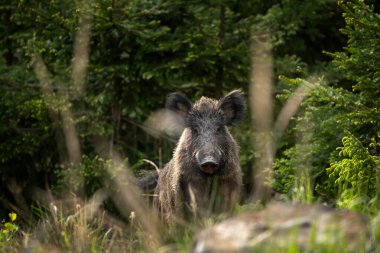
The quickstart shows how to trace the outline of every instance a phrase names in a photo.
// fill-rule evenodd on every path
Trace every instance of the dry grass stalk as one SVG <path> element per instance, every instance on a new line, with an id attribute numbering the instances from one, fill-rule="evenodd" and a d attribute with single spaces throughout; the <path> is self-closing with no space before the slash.
<path id="1" fill-rule="evenodd" d="M 133 217 L 134 222 L 141 227 L 142 233 L 142 240 L 145 244 L 146 250 L 155 250 L 161 245 L 162 241 L 159 230 L 159 222 L 158 215 L 154 209 L 149 207 L 141 198 L 142 194 L 140 190 L 137 186 L 135 178 L 125 166 L 121 159 L 116 155 L 114 150 L 113 157 L 114 166 L 121 166 L 124 168 L 119 171 L 117 175 L 111 179 L 113 183 L 119 190 L 113 197 L 118 206 L 119 211 L 126 217 Z"/>
<path id="2" fill-rule="evenodd" d="M 81 12 L 81 16 L 79 18 L 78 30 L 76 32 L 74 44 L 74 52 L 72 66 L 72 77 L 73 85 L 72 94 L 76 99 L 80 98 L 84 95 L 85 91 L 85 80 L 87 72 L 89 54 L 90 50 L 90 46 L 89 46 L 91 35 L 92 18 L 91 14 L 92 10 L 92 6 L 91 1 L 87 0 L 79 1 L 78 8 Z"/>
<path id="3" fill-rule="evenodd" d="M 251 117 L 254 131 L 253 136 L 253 143 L 258 156 L 255 161 L 253 168 L 253 192 L 251 197 L 251 201 L 261 201 L 265 202 L 270 199 L 271 191 L 270 183 L 273 177 L 272 168 L 274 148 L 271 135 L 273 112 L 272 90 L 273 66 L 269 33 L 261 33 L 252 35 L 251 49 L 252 53 L 251 62 L 251 69 L 250 90 L 249 88 L 250 97 Z"/>
<path id="4" fill-rule="evenodd" d="M 58 94 L 54 92 L 53 83 L 48 70 L 40 54 L 35 52 L 32 57 L 32 65 L 38 79 L 40 83 L 41 90 L 43 94 L 44 100 L 48 108 L 53 125 L 58 126 L 61 120 L 62 124 L 62 129 L 64 136 L 69 162 L 75 164 L 80 163 L 81 159 L 81 155 L 79 139 L 76 131 L 75 126 L 74 120 L 72 114 L 70 110 L 70 103 L 67 98 L 64 92 Z M 57 108 L 57 104 L 61 105 Z"/>

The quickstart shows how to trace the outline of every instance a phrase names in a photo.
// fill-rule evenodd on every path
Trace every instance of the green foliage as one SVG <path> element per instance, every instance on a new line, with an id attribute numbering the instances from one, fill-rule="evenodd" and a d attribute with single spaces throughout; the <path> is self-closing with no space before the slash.
<path id="1" fill-rule="evenodd" d="M 277 182 L 275 186 L 278 191 L 291 194 L 295 182 L 294 179 L 300 179 L 301 175 L 309 175 L 311 180 L 311 184 L 317 191 L 320 196 L 328 199 L 330 194 L 323 186 L 327 177 L 324 170 L 328 164 L 329 155 L 340 143 L 344 129 L 351 127 L 350 121 L 345 118 L 345 115 L 350 112 L 354 103 L 354 96 L 343 89 L 337 89 L 327 86 L 322 80 L 313 87 L 308 96 L 302 104 L 304 112 L 293 120 L 294 128 L 289 130 L 294 131 L 292 137 L 296 139 L 294 145 L 283 152 L 283 156 L 278 157 L 274 165 Z M 283 79 L 290 83 L 290 85 L 299 85 L 300 81 Z"/>
<path id="2" fill-rule="evenodd" d="M 64 105 L 72 110 L 76 129 L 79 135 L 82 152 L 89 157 L 95 157 L 93 141 L 103 137 L 110 147 L 115 147 L 134 164 L 145 158 L 161 165 L 169 159 L 173 145 L 169 140 L 151 138 L 141 127 L 141 123 L 153 111 L 164 106 L 165 94 L 174 91 L 181 91 L 194 98 L 204 95 L 217 97 L 234 88 L 246 90 L 249 80 L 250 52 L 250 35 L 252 28 L 273 31 L 276 69 L 283 74 L 297 74 L 297 67 L 304 69 L 309 68 L 305 62 L 312 63 L 309 38 L 322 39 L 322 34 L 335 34 L 327 30 L 318 34 L 318 27 L 327 19 L 333 21 L 335 16 L 325 10 L 337 8 L 331 2 L 322 0 L 303 3 L 296 1 L 284 1 L 280 4 L 276 1 L 221 1 L 213 3 L 198 1 L 191 3 L 173 0 L 157 1 L 72 1 L 49 1 L 45 4 L 34 1 L 7 1 L 1 4 L 0 52 L 3 56 L 0 61 L 1 121 L 6 123 L 0 126 L 0 172 L 2 192 L 6 193 L 1 199 L 13 202 L 8 184 L 15 181 L 24 193 L 33 186 L 44 187 L 56 184 L 62 167 L 68 168 L 66 147 L 59 113 L 62 108 L 62 97 L 68 99 Z M 89 57 L 86 80 L 86 95 L 79 100 L 72 96 L 72 67 L 75 37 L 82 28 L 80 24 L 86 18 L 91 22 Z M 47 108 L 36 75 L 30 68 L 31 55 L 34 51 L 39 53 L 47 67 L 57 103 L 51 108 Z M 242 144 L 242 165 L 248 167 L 254 157 L 250 142 L 249 120 L 235 133 Z M 87 160 L 83 162 L 90 166 L 86 174 L 98 178 L 98 167 Z M 98 180 L 89 181 L 87 186 L 93 190 L 99 186 Z M 308 13 L 327 13 L 322 16 L 308 15 Z M 319 55 L 320 49 L 312 50 L 313 55 Z M 321 46 L 327 43 L 327 38 L 324 42 L 318 41 Z M 294 6 L 303 11 L 293 11 Z M 298 44 L 305 47 L 289 47 Z M 335 23 L 329 29 L 334 29 Z"/>
<path id="3" fill-rule="evenodd" d="M 127 166 L 115 165 L 111 159 L 104 159 L 96 155 L 91 157 L 84 155 L 82 157 L 81 163 L 74 165 L 70 165 L 66 167 L 60 167 L 56 172 L 57 182 L 53 188 L 53 192 L 58 195 L 67 194 L 68 189 L 73 192 L 84 193 L 84 197 L 87 199 L 94 195 L 95 192 L 101 189 L 105 189 L 110 193 L 118 191 L 113 184 L 112 178 L 120 174 L 120 171 L 129 168 Z M 124 160 L 123 164 L 128 164 L 128 160 Z"/>
<path id="4" fill-rule="evenodd" d="M 0 250 L 9 250 L 13 247 L 17 247 L 18 242 L 15 237 L 16 234 L 19 229 L 15 222 L 17 218 L 17 214 L 15 213 L 9 213 L 9 221 L 2 221 L 0 224 Z"/>
<path id="5" fill-rule="evenodd" d="M 380 124 L 378 109 L 378 79 L 379 71 L 378 42 L 379 38 L 374 32 L 380 25 L 380 15 L 362 1 L 338 2 L 344 12 L 343 16 L 346 22 L 346 27 L 341 30 L 348 38 L 347 45 L 344 52 L 332 53 L 327 53 L 334 58 L 333 62 L 335 69 L 328 68 L 324 75 L 324 82 L 310 92 L 309 96 L 302 104 L 302 112 L 294 119 L 295 126 L 287 133 L 296 138 L 296 143 L 285 142 L 287 147 L 274 164 L 278 179 L 277 189 L 284 193 L 288 193 L 292 186 L 296 188 L 299 171 L 307 171 L 310 175 L 314 193 L 317 198 L 332 203 L 336 203 L 340 206 L 373 213 L 377 211 L 378 171 L 378 160 L 379 152 L 377 147 L 378 131 Z M 282 79 L 293 91 L 295 85 L 301 81 L 297 79 L 288 79 Z M 344 147 L 340 147 L 342 139 Z"/>
<path id="6" fill-rule="evenodd" d="M 336 148 L 339 152 L 339 160 L 334 160 L 330 162 L 330 167 L 326 169 L 329 176 L 329 186 L 337 192 L 340 197 L 338 201 L 338 205 L 345 208 L 374 213 L 377 213 L 379 200 L 379 180 L 380 160 L 378 156 L 370 154 L 369 147 L 373 150 L 376 150 L 380 145 L 373 140 L 368 147 L 364 147 L 360 140 L 348 132 L 348 135 L 342 139 L 343 147 Z"/>
<path id="7" fill-rule="evenodd" d="M 300 1 L 296 0 L 287 0 L 274 3 L 265 15 L 258 17 L 265 29 L 273 30 L 273 43 L 275 55 L 275 59 L 280 59 L 283 57 L 295 56 L 300 58 L 305 62 L 314 64 L 308 67 L 313 69 L 318 65 L 317 61 L 322 61 L 327 59 L 320 53 L 324 50 L 335 50 L 339 49 L 339 45 L 343 42 L 342 37 L 333 30 L 344 25 L 340 16 L 340 10 L 336 8 L 336 4 L 334 2 L 323 0 Z M 286 74 L 283 71 L 278 74 Z M 325 36 L 330 37 L 327 40 Z"/>
<path id="8" fill-rule="evenodd" d="M 380 15 L 374 11 L 374 7 L 366 5 L 364 1 L 357 0 L 346 2 L 341 1 L 340 5 L 344 11 L 344 16 L 346 23 L 346 27 L 340 31 L 348 37 L 346 52 L 342 52 L 333 54 L 335 63 L 344 73 L 347 78 L 355 82 L 352 88 L 359 93 L 360 99 L 363 103 L 375 112 L 379 105 L 378 98 L 380 94 L 377 84 L 380 79 L 380 72 L 378 66 L 380 62 L 379 56 L 380 44 L 380 34 L 379 30 L 380 24 Z"/>
<path id="9" fill-rule="evenodd" d="M 9 190 L 8 186 L 15 183 L 19 186 L 27 188 L 32 185 L 37 186 L 43 185 L 46 181 L 46 177 L 41 175 L 45 174 L 54 165 L 57 155 L 57 146 L 54 136 L 53 129 L 45 103 L 35 83 L 35 78 L 29 73 L 25 64 L 11 67 L 5 65 L 2 57 L 0 61 L 0 70 L 3 74 L 0 77 L 0 91 L 1 95 L 0 104 L 0 140 L 0 200 L 4 197 L 3 193 Z"/>

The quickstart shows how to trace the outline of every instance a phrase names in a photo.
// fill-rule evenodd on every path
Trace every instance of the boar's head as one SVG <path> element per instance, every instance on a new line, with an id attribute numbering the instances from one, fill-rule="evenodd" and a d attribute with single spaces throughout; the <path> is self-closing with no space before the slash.
<path id="1" fill-rule="evenodd" d="M 236 149 L 230 146 L 236 145 L 227 127 L 234 125 L 243 119 L 245 110 L 243 94 L 239 89 L 231 92 L 221 99 L 217 100 L 203 97 L 193 104 L 184 94 L 178 93 L 170 93 L 167 97 L 166 104 L 166 108 L 177 113 L 184 118 L 185 126 L 181 139 L 185 139 L 187 141 L 180 142 L 181 148 L 186 155 L 185 162 L 191 163 L 191 168 L 199 169 L 198 171 L 206 175 L 213 175 L 217 173 L 223 173 L 229 158 Z"/>

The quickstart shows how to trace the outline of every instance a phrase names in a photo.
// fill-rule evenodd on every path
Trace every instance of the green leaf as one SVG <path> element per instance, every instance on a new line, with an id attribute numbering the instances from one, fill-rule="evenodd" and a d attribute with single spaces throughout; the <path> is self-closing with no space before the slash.
<path id="1" fill-rule="evenodd" d="M 17 214 L 15 213 L 9 213 L 9 216 L 11 221 L 15 221 L 17 217 Z"/>
<path id="2" fill-rule="evenodd" d="M 12 223 L 8 222 L 4 224 L 5 228 L 6 228 L 10 231 L 8 232 L 16 232 L 18 230 L 18 226 Z"/>

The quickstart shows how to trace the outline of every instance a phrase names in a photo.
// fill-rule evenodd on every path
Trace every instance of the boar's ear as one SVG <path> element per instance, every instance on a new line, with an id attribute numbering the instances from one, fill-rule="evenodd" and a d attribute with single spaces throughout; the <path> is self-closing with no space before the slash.
<path id="1" fill-rule="evenodd" d="M 228 94 L 218 102 L 218 108 L 223 111 L 225 119 L 225 124 L 231 126 L 231 125 L 235 125 L 239 122 L 244 118 L 245 109 L 244 100 L 243 94 L 241 90 L 234 90 Z"/>
<path id="2" fill-rule="evenodd" d="M 192 103 L 184 94 L 176 92 L 175 92 L 167 95 L 166 100 L 166 108 L 180 114 L 181 116 L 186 117 L 189 113 L 192 107 Z"/>

